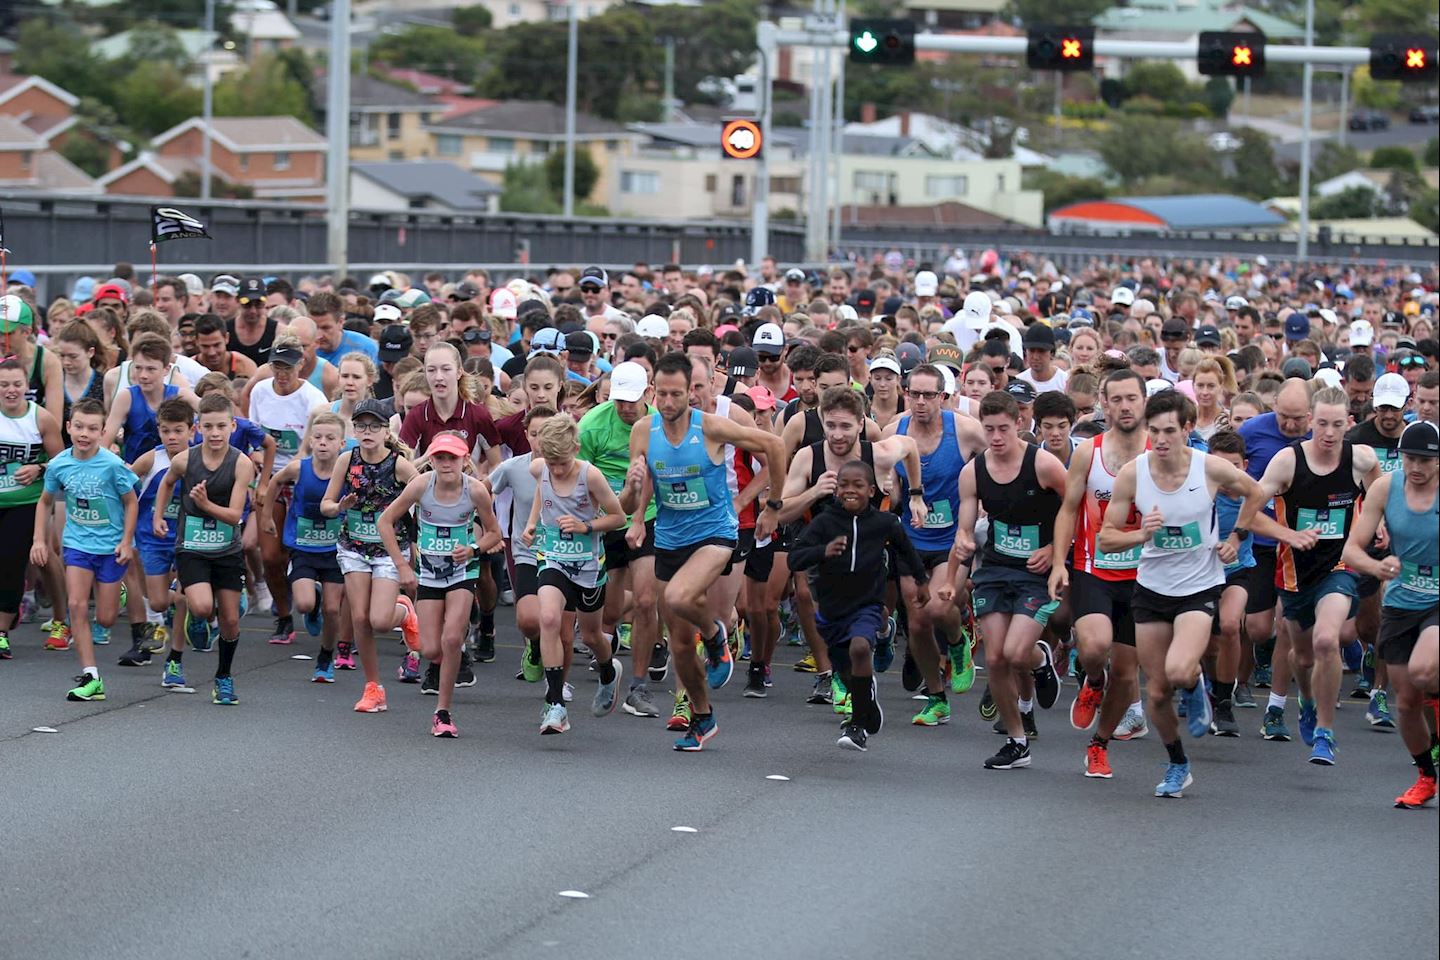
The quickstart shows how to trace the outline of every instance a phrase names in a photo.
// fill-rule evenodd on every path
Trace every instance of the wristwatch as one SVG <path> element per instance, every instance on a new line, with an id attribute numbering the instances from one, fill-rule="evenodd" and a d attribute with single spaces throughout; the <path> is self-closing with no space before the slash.
<path id="1" fill-rule="evenodd" d="M 1232 528 L 1232 533 L 1237 539 L 1242 540 L 1250 536 L 1251 531 L 1247 528 L 1237 526 Z"/>
<path id="2" fill-rule="evenodd" d="M 779 512 L 784 506 L 784 499 L 776 499 L 772 498 L 766 500 L 764 504 L 765 508 Z"/>

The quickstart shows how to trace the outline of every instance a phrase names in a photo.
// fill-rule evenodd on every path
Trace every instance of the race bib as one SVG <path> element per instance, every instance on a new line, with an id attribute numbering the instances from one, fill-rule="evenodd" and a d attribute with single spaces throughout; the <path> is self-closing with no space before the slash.
<path id="1" fill-rule="evenodd" d="M 992 522 L 992 531 L 994 548 L 1000 554 L 1014 558 L 1027 560 L 1041 547 L 1039 525 L 1018 525 Z"/>
<path id="2" fill-rule="evenodd" d="M 377 544 L 381 542 L 376 521 L 378 516 L 377 511 L 364 511 L 351 509 L 346 513 L 346 528 L 351 538 L 358 542 L 373 543 Z"/>
<path id="3" fill-rule="evenodd" d="M 1398 582 L 1401 587 L 1416 593 L 1434 598 L 1440 595 L 1440 579 L 1434 566 L 1417 564 L 1402 561 Z"/>
<path id="4" fill-rule="evenodd" d="M 953 526 L 955 521 L 951 502 L 947 499 L 940 499 L 930 503 L 923 524 L 924 528 L 940 528 Z"/>
<path id="5" fill-rule="evenodd" d="M 1192 550 L 1201 546 L 1203 542 L 1202 534 L 1197 522 L 1192 522 L 1179 526 L 1165 526 L 1156 531 L 1152 537 L 1152 544 L 1158 549 L 1174 551 Z"/>
<path id="6" fill-rule="evenodd" d="M 618 497 L 625 487 L 626 477 L 622 475 L 618 478 L 606 476 L 607 483 L 611 489 Z"/>
<path id="7" fill-rule="evenodd" d="M 1346 512 L 1342 509 L 1331 510 L 1323 509 L 1300 508 L 1297 513 L 1296 531 L 1315 530 L 1320 540 L 1343 540 L 1346 536 Z"/>
<path id="8" fill-rule="evenodd" d="M 286 429 L 267 428 L 267 432 L 275 440 L 278 452 L 285 454 L 295 454 L 300 450 L 301 438 L 298 431 Z"/>
<path id="9" fill-rule="evenodd" d="M 419 533 L 417 541 L 420 551 L 424 554 L 450 556 L 458 546 L 472 546 L 469 538 L 470 528 L 468 524 L 464 526 L 439 526 L 422 521 L 419 527 Z"/>
<path id="10" fill-rule="evenodd" d="M 557 528 L 545 527 L 543 541 L 543 555 L 546 561 L 582 565 L 593 561 L 596 555 L 593 535 L 566 533 Z"/>
<path id="11" fill-rule="evenodd" d="M 179 518 L 180 514 L 180 501 L 179 497 L 172 497 L 171 501 L 167 504 L 162 514 L 163 518 L 168 521 L 173 521 Z"/>
<path id="12" fill-rule="evenodd" d="M 15 461 L 0 464 L 0 491 L 7 491 L 16 489 L 21 487 L 14 475 L 23 464 Z"/>
<path id="13" fill-rule="evenodd" d="M 1097 550 L 1094 562 L 1095 569 L 1116 570 L 1132 570 L 1138 568 L 1141 553 L 1143 545 L 1138 545 L 1124 551 L 1113 553 L 1108 553 Z"/>
<path id="14" fill-rule="evenodd" d="M 334 547 L 339 539 L 340 518 L 328 518 L 317 521 L 306 517 L 298 517 L 296 522 L 295 537 L 295 546 L 300 547 L 323 548 Z"/>
<path id="15" fill-rule="evenodd" d="M 1403 462 L 1399 449 L 1372 448 L 1376 454 L 1381 472 L 1390 473 L 1399 469 Z"/>
<path id="16" fill-rule="evenodd" d="M 82 525 L 99 527 L 112 525 L 107 503 L 102 499 L 75 498 L 67 501 L 67 517 L 69 521 Z"/>
<path id="17" fill-rule="evenodd" d="M 206 552 L 212 552 L 226 548 L 234 542 L 235 526 L 212 518 L 191 515 L 185 518 L 181 545 L 182 549 Z"/>
<path id="18" fill-rule="evenodd" d="M 696 510 L 709 507 L 711 503 L 703 478 L 696 477 L 683 480 L 666 481 L 661 484 L 661 503 L 668 508 L 674 510 Z"/>

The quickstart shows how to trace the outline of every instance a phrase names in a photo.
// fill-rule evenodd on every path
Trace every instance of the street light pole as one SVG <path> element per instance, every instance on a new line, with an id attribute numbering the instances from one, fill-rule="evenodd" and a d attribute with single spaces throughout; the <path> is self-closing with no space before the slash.
<path id="1" fill-rule="evenodd" d="M 777 49 L 774 42 L 775 25 L 762 20 L 757 26 L 757 47 L 759 52 L 760 80 L 759 94 L 761 98 L 760 107 L 761 150 L 757 180 L 753 192 L 750 263 L 757 266 L 768 252 L 769 207 L 770 133 L 772 114 L 772 63 Z"/>
<path id="2" fill-rule="evenodd" d="M 567 67 L 565 126 L 565 145 L 563 187 L 563 212 L 566 219 L 574 217 L 576 107 L 577 95 L 578 51 L 578 0 L 569 0 L 568 15 Z"/>
<path id="3" fill-rule="evenodd" d="M 205 57 L 202 64 L 203 76 L 202 113 L 203 121 L 201 171 L 201 200 L 211 200 L 212 161 L 211 154 L 211 128 L 213 116 L 213 89 L 212 66 L 215 37 L 215 0 L 206 0 L 204 28 L 206 40 L 205 47 Z"/>
<path id="4" fill-rule="evenodd" d="M 327 235 L 328 259 L 334 270 L 337 285 L 348 269 L 350 78 L 350 0 L 332 0 L 329 60 L 326 134 L 329 144 L 327 159 Z"/>
<path id="5" fill-rule="evenodd" d="M 1297 260 L 1303 262 L 1308 256 L 1310 209 L 1312 94 L 1314 70 L 1313 63 L 1306 61 L 1303 68 L 1301 162 L 1300 167 L 1299 199 L 1300 203 L 1299 228 L 1296 251 Z M 1314 46 L 1314 0 L 1307 0 L 1306 9 L 1305 43 L 1307 47 Z"/>

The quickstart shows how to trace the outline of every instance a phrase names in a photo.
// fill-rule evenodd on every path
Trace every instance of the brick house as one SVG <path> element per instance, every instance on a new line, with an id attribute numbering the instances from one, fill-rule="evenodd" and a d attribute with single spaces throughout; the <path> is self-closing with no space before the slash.
<path id="1" fill-rule="evenodd" d="M 40 77 L 0 73 L 0 189 L 15 191 L 51 191 L 85 194 L 102 192 L 94 180 L 57 152 L 76 123 L 72 110 L 80 102 L 74 95 Z"/>

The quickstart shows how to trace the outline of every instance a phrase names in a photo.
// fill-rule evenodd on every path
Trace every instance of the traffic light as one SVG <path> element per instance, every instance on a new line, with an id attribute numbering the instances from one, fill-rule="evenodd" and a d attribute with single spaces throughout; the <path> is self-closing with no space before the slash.
<path id="1" fill-rule="evenodd" d="M 1076 71 L 1091 71 L 1094 64 L 1094 29 L 1090 27 L 1045 26 L 1033 28 L 1028 31 L 1027 53 L 1027 65 L 1033 70 Z"/>
<path id="2" fill-rule="evenodd" d="M 908 65 L 913 63 L 915 58 L 915 25 L 911 20 L 902 19 L 853 18 L 850 22 L 850 48 L 849 58 L 852 63 L 860 63 L 894 65 Z"/>
<path id="3" fill-rule="evenodd" d="M 1434 36 L 1427 37 L 1420 35 L 1377 35 L 1372 40 L 1370 47 L 1370 73 L 1373 80 L 1425 81 L 1434 79 L 1437 75 L 1436 60 L 1436 42 Z"/>
<path id="4" fill-rule="evenodd" d="M 1266 41 L 1263 33 L 1251 32 L 1226 32 L 1204 31 L 1199 34 L 1197 54 L 1198 72 L 1203 75 L 1253 77 L 1263 76 L 1265 70 L 1265 53 Z"/>

